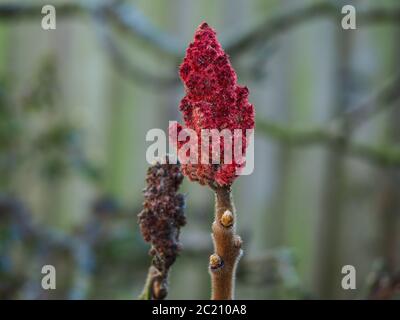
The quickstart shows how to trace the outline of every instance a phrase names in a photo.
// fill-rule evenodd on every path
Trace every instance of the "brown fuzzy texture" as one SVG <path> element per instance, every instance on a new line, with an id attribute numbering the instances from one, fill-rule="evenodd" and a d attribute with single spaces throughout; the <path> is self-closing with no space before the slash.
<path id="1" fill-rule="evenodd" d="M 230 300 L 234 298 L 234 288 L 236 269 L 239 260 L 242 254 L 241 248 L 242 244 L 241 238 L 236 234 L 235 211 L 230 187 L 221 187 L 215 189 L 216 200 L 215 217 L 212 227 L 212 231 L 215 253 L 210 258 L 210 271 L 212 283 L 212 300 Z"/>
<path id="2" fill-rule="evenodd" d="M 138 218 L 141 232 L 145 241 L 151 243 L 150 255 L 153 256 L 152 265 L 149 271 L 148 288 L 144 291 L 149 290 L 151 291 L 142 293 L 152 299 L 164 299 L 167 293 L 167 279 L 170 266 L 173 264 L 181 248 L 179 238 L 180 228 L 186 224 L 186 220 L 184 214 L 184 206 L 185 202 L 182 194 L 177 193 L 183 179 L 179 164 L 169 164 L 169 160 L 167 156 L 165 165 L 159 162 L 149 168 L 147 172 L 146 182 L 147 186 L 144 190 L 144 197 L 143 210 L 139 213 Z"/>

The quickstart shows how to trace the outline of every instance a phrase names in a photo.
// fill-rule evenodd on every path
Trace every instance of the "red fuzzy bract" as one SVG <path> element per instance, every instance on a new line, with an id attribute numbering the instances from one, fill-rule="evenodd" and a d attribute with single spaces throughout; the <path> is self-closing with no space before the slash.
<path id="1" fill-rule="evenodd" d="M 193 129 L 197 134 L 199 147 L 201 144 L 201 129 L 229 129 L 233 135 L 235 129 L 242 129 L 242 151 L 244 155 L 247 146 L 246 129 L 254 129 L 254 106 L 248 102 L 248 88 L 237 85 L 237 76 L 231 65 L 228 57 L 223 50 L 217 39 L 215 31 L 206 23 L 202 23 L 195 33 L 194 40 L 188 47 L 184 60 L 180 67 L 180 76 L 185 86 L 186 96 L 181 100 L 180 109 L 183 115 L 185 126 L 178 125 L 177 132 L 187 128 Z M 183 173 L 192 180 L 197 181 L 202 184 L 225 186 L 231 184 L 237 176 L 237 171 L 245 164 L 239 165 L 234 157 L 232 163 L 225 164 L 223 160 L 223 139 L 221 139 L 221 159 L 220 164 L 212 164 L 211 157 L 211 152 L 209 152 L 209 164 L 200 164 L 200 146 L 198 157 L 198 164 L 182 164 Z M 178 149 L 182 147 L 185 142 L 178 142 Z"/>

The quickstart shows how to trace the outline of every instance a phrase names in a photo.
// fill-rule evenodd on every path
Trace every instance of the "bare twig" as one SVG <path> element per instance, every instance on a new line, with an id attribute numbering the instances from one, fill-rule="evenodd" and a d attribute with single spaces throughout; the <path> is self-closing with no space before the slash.
<path id="1" fill-rule="evenodd" d="M 184 51 L 184 47 L 178 44 L 179 41 L 173 36 L 162 31 L 153 26 L 147 18 L 138 11 L 134 5 L 114 0 L 93 1 L 83 0 L 75 0 L 56 5 L 57 13 L 57 18 L 69 18 L 81 14 L 91 14 L 92 11 L 101 11 L 105 16 L 108 23 L 111 22 L 122 30 L 126 31 L 129 35 L 142 40 L 152 48 L 162 53 L 170 56 L 174 58 L 179 58 Z M 0 21 L 5 21 L 14 22 L 18 19 L 36 19 L 42 17 L 41 12 L 42 8 L 46 3 L 44 2 L 40 4 L 22 4 L 20 3 L 0 4 Z"/>
<path id="2" fill-rule="evenodd" d="M 136 8 L 132 3 L 123 3 L 119 5 L 108 6 L 105 11 L 107 18 L 122 30 L 135 37 L 140 39 L 157 51 L 175 59 L 180 59 L 184 51 L 184 46 L 180 44 L 178 39 L 171 35 L 163 31 L 158 29 L 142 14 Z"/>
<path id="3" fill-rule="evenodd" d="M 103 10 L 107 17 L 119 28 L 124 30 L 130 35 L 143 41 L 159 52 L 178 60 L 182 55 L 184 46 L 173 36 L 156 28 L 131 4 L 115 1 L 100 1 L 96 3 L 91 1 L 80 1 L 76 0 L 57 5 L 57 17 L 61 18 L 70 17 L 77 14 L 90 12 L 92 10 Z M 340 7 L 328 2 L 322 2 L 294 11 L 285 12 L 272 18 L 268 17 L 264 23 L 250 31 L 229 41 L 223 46 L 232 57 L 245 52 L 259 43 L 267 41 L 274 37 L 310 20 L 320 17 L 329 17 L 340 20 L 342 16 Z M 388 23 L 400 24 L 400 7 L 395 8 L 373 8 L 357 11 L 357 24 L 362 25 Z M 13 21 L 17 19 L 35 18 L 40 17 L 42 7 L 45 3 L 40 4 L 0 4 L 0 21 Z"/>
<path id="4" fill-rule="evenodd" d="M 286 12 L 268 19 L 259 26 L 239 37 L 237 37 L 229 44 L 225 47 L 232 57 L 245 52 L 259 43 L 268 41 L 276 36 L 292 29 L 301 24 L 317 18 L 328 17 L 338 20 L 338 26 L 342 18 L 340 7 L 328 2 L 322 2 L 298 10 Z M 384 23 L 400 23 L 400 7 L 396 8 L 376 8 L 357 11 L 357 24 L 362 25 Z"/>
<path id="5" fill-rule="evenodd" d="M 102 11 L 96 11 L 94 20 L 98 37 L 106 52 L 114 65 L 121 74 L 138 84 L 158 88 L 168 88 L 177 84 L 178 83 L 178 79 L 177 75 L 166 76 L 154 75 L 142 69 L 127 58 L 112 36 L 111 31 L 106 22 L 104 14 Z"/>
<path id="6" fill-rule="evenodd" d="M 242 241 L 240 237 L 235 234 L 236 224 L 235 210 L 230 187 L 219 187 L 215 189 L 216 204 L 215 209 L 215 219 L 212 226 L 214 247 L 215 253 L 210 256 L 210 271 L 212 283 L 212 300 L 230 300 L 234 298 L 234 287 L 236 270 L 237 264 L 240 258 L 242 250 L 241 249 Z"/>
<path id="7" fill-rule="evenodd" d="M 352 108 L 340 115 L 337 120 L 343 123 L 349 131 L 353 131 L 358 128 L 361 124 L 365 123 L 368 119 L 394 105 L 394 103 L 400 99 L 400 74 L 387 81 L 383 86 L 364 101 L 360 104 L 354 108 Z"/>
<path id="8" fill-rule="evenodd" d="M 101 1 L 96 3 L 89 1 L 72 1 L 56 5 L 57 13 L 57 18 L 69 18 L 81 14 L 89 15 L 94 20 L 98 37 L 111 61 L 118 71 L 129 79 L 138 84 L 160 88 L 171 87 L 178 83 L 178 79 L 177 75 L 171 74 L 170 76 L 154 75 L 142 69 L 127 58 L 115 41 L 110 33 L 110 22 L 127 27 L 130 33 L 141 39 L 148 40 L 147 42 L 154 43 L 153 48 L 158 48 L 163 43 L 173 43 L 169 40 L 152 41 L 149 39 L 164 39 L 165 35 L 155 35 L 160 33 L 148 23 L 145 23 L 145 18 L 141 16 L 135 8 L 126 8 L 117 1 Z M 0 21 L 7 21 L 14 22 L 18 19 L 39 19 L 41 16 L 41 9 L 44 4 L 0 4 Z M 133 17 L 129 16 L 132 12 Z M 128 13 L 124 12 L 125 9 Z"/>
<path id="9" fill-rule="evenodd" d="M 294 129 L 287 126 L 265 120 L 257 120 L 257 129 L 266 135 L 281 142 L 296 146 L 323 145 L 329 147 L 337 147 L 337 150 L 358 158 L 380 166 L 400 166 L 400 148 L 396 146 L 372 146 L 367 144 L 349 141 L 345 142 L 343 135 L 322 127 L 318 127 L 310 129 Z"/>
<path id="10" fill-rule="evenodd" d="M 325 125 L 302 129 L 297 129 L 266 120 L 257 120 L 257 128 L 266 135 L 285 143 L 298 146 L 311 145 L 326 145 L 329 147 L 338 147 L 337 150 L 382 166 L 400 166 L 400 148 L 396 146 L 388 146 L 380 147 L 346 140 L 341 128 L 345 125 L 347 132 L 354 131 L 362 123 L 363 123 L 371 117 L 391 106 L 400 99 L 400 75 L 398 75 L 386 83 L 368 99 L 356 107 L 342 113 Z"/>

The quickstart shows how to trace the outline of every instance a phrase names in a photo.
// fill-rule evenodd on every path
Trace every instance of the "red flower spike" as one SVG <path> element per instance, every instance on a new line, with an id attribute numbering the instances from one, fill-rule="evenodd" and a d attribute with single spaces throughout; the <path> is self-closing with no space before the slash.
<path id="1" fill-rule="evenodd" d="M 254 129 L 254 118 L 255 114 L 253 105 L 249 103 L 248 98 L 249 91 L 246 87 L 242 87 L 237 84 L 237 76 L 220 44 L 217 39 L 216 32 L 204 22 L 197 29 L 194 36 L 194 40 L 187 49 L 185 57 L 179 71 L 182 80 L 185 86 L 186 95 L 181 101 L 179 108 L 182 113 L 185 126 L 178 125 L 178 132 L 186 128 L 192 129 L 197 133 L 199 146 L 201 143 L 201 129 L 230 129 L 233 136 L 234 129 L 242 129 L 242 151 L 245 152 L 247 146 L 246 129 Z M 189 179 L 204 184 L 224 186 L 231 185 L 237 176 L 237 169 L 243 166 L 238 164 L 233 157 L 233 164 L 223 164 L 223 139 L 221 139 L 221 163 L 217 165 L 212 164 L 211 152 L 209 156 L 209 164 L 201 164 L 199 155 L 198 164 L 182 164 L 182 171 Z M 183 143 L 178 143 L 179 150 Z"/>

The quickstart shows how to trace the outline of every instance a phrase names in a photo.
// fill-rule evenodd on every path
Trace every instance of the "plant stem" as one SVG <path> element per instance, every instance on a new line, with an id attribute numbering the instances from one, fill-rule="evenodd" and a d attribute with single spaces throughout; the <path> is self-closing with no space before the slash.
<path id="1" fill-rule="evenodd" d="M 241 238 L 235 234 L 236 225 L 235 216 L 235 210 L 231 191 L 231 187 L 219 187 L 214 189 L 216 202 L 215 209 L 215 219 L 212 226 L 212 234 L 215 253 L 210 256 L 210 272 L 212 284 L 212 300 L 230 300 L 234 298 L 234 288 L 236 268 L 242 252 L 241 248 L 242 242 Z"/>
<path id="2" fill-rule="evenodd" d="M 137 299 L 142 300 L 161 300 L 165 298 L 167 294 L 166 283 L 166 276 L 163 276 L 160 272 L 155 266 L 151 265 L 149 269 L 145 284 L 142 292 Z"/>

